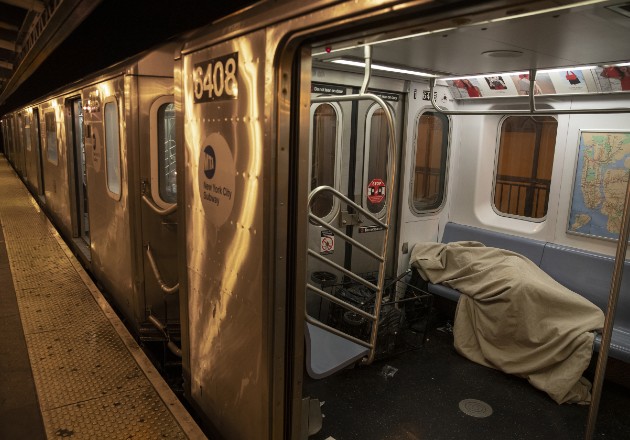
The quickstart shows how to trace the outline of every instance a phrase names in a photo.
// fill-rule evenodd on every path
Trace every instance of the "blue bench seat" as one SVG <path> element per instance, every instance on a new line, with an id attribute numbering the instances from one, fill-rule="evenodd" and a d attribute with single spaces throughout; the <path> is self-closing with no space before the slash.
<path id="1" fill-rule="evenodd" d="M 490 247 L 500 248 L 516 252 L 527 257 L 558 282 L 569 289 L 583 296 L 606 312 L 614 261 L 612 257 L 546 242 L 539 241 L 469 226 L 448 222 L 442 238 L 443 243 L 458 241 L 476 241 Z M 616 314 L 609 356 L 630 363 L 630 263 L 625 262 L 621 289 Z M 459 300 L 460 292 L 445 286 L 428 283 L 429 293 L 454 301 Z M 595 349 L 599 350 L 602 335 L 596 335 Z"/>

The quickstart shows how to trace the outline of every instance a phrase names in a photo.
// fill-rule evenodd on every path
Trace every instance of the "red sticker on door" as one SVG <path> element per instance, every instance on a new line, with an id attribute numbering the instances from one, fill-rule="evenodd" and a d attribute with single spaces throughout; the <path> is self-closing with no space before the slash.
<path id="1" fill-rule="evenodd" d="M 368 184 L 367 191 L 367 198 L 371 203 L 376 204 L 382 202 L 385 197 L 386 193 L 386 187 L 385 182 L 381 179 L 375 178 Z"/>

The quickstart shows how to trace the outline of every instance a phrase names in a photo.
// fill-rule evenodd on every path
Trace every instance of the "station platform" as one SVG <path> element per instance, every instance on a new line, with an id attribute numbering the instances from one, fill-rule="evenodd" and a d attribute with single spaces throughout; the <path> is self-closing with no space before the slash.
<path id="1" fill-rule="evenodd" d="M 179 438 L 202 439 L 206 437 L 145 355 L 31 196 L 4 157 L 0 156 L 0 327 L 4 341 L 0 344 L 0 439 L 43 439 L 47 438 L 98 439 L 150 439 Z"/>

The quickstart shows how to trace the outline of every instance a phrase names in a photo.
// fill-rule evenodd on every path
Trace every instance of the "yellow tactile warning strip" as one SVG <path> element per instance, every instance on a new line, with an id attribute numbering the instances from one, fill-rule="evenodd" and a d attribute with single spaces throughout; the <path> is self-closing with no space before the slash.
<path id="1" fill-rule="evenodd" d="M 97 439 L 111 439 L 206 438 L 142 352 L 20 181 L 2 156 L 0 160 L 0 216 L 29 355 L 46 431 L 48 438 Z"/>

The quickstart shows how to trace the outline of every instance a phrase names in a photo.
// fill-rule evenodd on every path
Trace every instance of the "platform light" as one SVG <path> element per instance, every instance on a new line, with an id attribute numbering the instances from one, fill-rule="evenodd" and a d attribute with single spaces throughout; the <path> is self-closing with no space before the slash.
<path id="1" fill-rule="evenodd" d="M 420 71 L 411 70 L 378 64 L 371 64 L 371 69 L 395 73 L 404 74 L 431 78 L 434 77 L 438 77 L 438 75 L 428 73 Z M 357 61 L 353 60 L 340 58 L 341 59 L 334 59 L 329 61 L 333 63 L 357 67 L 363 68 L 365 67 L 365 63 L 361 61 Z"/>

